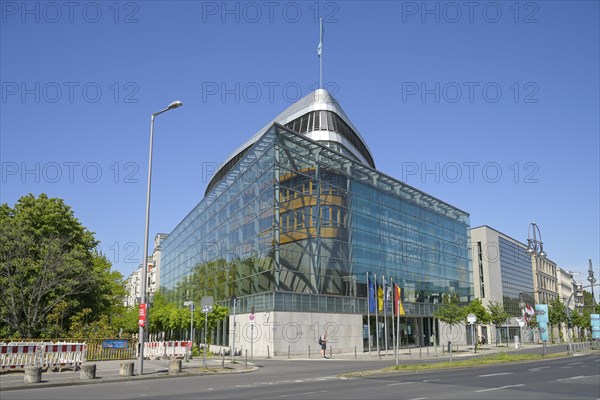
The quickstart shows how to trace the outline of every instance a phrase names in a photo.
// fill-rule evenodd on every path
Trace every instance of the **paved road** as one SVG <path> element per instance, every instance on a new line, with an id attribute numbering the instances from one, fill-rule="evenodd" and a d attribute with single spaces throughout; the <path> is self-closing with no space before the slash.
<path id="1" fill-rule="evenodd" d="M 384 365 L 390 365 L 390 361 L 310 360 L 266 360 L 258 363 L 260 368 L 254 372 L 246 374 L 199 376 L 170 379 L 142 380 L 92 385 L 59 387 L 2 392 L 2 400 L 19 399 L 130 399 L 148 398 L 191 399 L 323 399 L 404 399 L 409 400 L 450 399 L 545 399 L 590 399 L 595 400 L 600 398 L 600 355 L 596 353 L 589 355 L 584 355 L 524 363 L 419 373 L 391 374 L 360 378 L 339 378 L 338 373 L 378 368 Z"/>

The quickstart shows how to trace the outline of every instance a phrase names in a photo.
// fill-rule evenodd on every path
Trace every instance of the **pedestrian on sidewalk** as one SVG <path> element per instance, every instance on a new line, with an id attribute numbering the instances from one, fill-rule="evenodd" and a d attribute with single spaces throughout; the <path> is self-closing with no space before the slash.
<path id="1" fill-rule="evenodd" d="M 319 338 L 319 340 L 318 342 L 321 347 L 321 357 L 322 359 L 326 359 L 327 358 L 325 354 L 326 354 L 326 348 L 327 336 L 327 332 L 324 330 L 322 334 Z"/>

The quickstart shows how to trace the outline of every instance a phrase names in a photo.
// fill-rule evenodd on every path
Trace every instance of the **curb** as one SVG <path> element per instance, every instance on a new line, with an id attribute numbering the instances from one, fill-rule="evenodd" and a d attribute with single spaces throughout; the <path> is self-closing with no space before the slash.
<path id="1" fill-rule="evenodd" d="M 137 375 L 129 377 L 107 378 L 97 378 L 90 380 L 84 380 L 72 379 L 68 381 L 56 382 L 24 383 L 10 387 L 0 387 L 0 392 L 40 388 L 46 388 L 66 386 L 71 386 L 95 384 L 121 382 L 143 380 L 179 378 L 208 375 L 232 374 L 253 372 L 259 369 L 253 364 L 246 369 L 233 369 L 226 371 L 198 371 L 204 367 L 193 367 L 176 374 L 170 375 L 164 372 L 159 372 L 160 375 L 145 375 L 141 376 Z"/>

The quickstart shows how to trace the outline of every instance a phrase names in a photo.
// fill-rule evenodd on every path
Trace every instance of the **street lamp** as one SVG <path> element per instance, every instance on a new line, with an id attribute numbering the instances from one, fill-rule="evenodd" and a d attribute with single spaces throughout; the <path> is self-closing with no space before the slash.
<path id="1" fill-rule="evenodd" d="M 540 275 L 538 263 L 538 258 L 546 258 L 547 254 L 543 251 L 543 243 L 541 240 L 541 233 L 536 223 L 532 222 L 528 231 L 528 246 L 527 251 L 530 255 L 534 257 L 535 261 L 535 267 L 537 283 L 538 301 L 543 304 L 541 297 L 542 292 Z M 543 355 L 546 356 L 546 340 L 543 340 Z M 543 326 L 542 327 L 543 323 L 539 323 L 539 328 L 547 330 L 547 326 Z M 543 336 L 546 337 L 547 333 Z"/>
<path id="2" fill-rule="evenodd" d="M 595 305 L 596 302 L 594 292 L 594 285 L 597 281 L 594 276 L 594 272 L 592 266 L 592 262 L 590 258 L 589 260 L 589 266 L 588 273 L 589 275 L 587 279 L 591 286 L 592 301 L 592 305 Z"/>
<path id="3" fill-rule="evenodd" d="M 155 117 L 165 112 L 182 106 L 184 104 L 180 101 L 174 101 L 168 105 L 168 107 L 160 111 L 151 114 L 151 125 L 149 151 L 148 174 L 147 188 L 146 211 L 145 227 L 142 274 L 141 283 L 141 305 L 145 305 L 146 303 L 147 268 L 147 261 L 149 234 L 150 202 L 151 186 L 152 164 L 153 141 L 154 121 Z M 139 349 L 138 372 L 139 376 L 143 374 L 144 346 L 144 336 L 145 326 L 139 326 L 138 338 L 139 336 Z M 147 318 L 146 321 L 144 325 L 147 324 Z"/>

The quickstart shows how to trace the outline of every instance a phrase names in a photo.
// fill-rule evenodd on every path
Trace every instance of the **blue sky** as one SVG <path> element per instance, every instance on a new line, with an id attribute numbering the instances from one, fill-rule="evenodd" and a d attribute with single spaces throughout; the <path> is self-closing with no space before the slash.
<path id="1" fill-rule="evenodd" d="M 106 255 L 125 276 L 134 271 L 142 257 L 150 115 L 178 99 L 185 105 L 156 118 L 150 233 L 169 232 L 202 199 L 212 168 L 285 108 L 318 86 L 319 62 L 316 52 L 319 36 L 318 16 L 324 17 L 323 79 L 368 143 L 378 169 L 470 213 L 472 226 L 488 225 L 525 243 L 532 220 L 540 226 L 545 251 L 560 267 L 581 272 L 585 279 L 589 257 L 600 276 L 599 145 L 599 2 L 590 1 L 365 2 L 217 2 L 171 1 L 21 2 L 1 0 L 1 30 L 0 201 L 13 205 L 19 197 L 31 193 L 63 198 L 83 224 L 95 232 Z"/>

